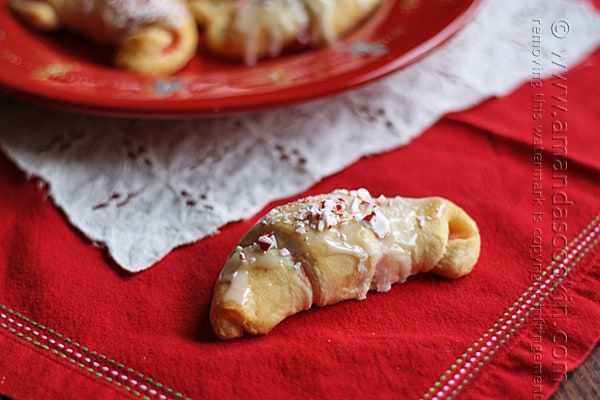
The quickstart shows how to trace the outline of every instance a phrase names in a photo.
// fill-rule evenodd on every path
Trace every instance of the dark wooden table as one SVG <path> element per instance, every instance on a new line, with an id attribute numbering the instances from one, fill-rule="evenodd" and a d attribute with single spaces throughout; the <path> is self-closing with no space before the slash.
<path id="1" fill-rule="evenodd" d="M 552 397 L 552 400 L 593 400 L 600 399 L 600 343 L 580 367 L 567 375 L 567 380 L 564 381 Z"/>

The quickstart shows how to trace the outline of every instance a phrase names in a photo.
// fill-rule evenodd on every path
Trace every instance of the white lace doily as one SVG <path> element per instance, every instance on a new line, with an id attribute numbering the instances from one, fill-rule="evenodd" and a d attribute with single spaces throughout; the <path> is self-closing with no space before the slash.
<path id="1" fill-rule="evenodd" d="M 121 267 L 132 272 L 143 270 L 155 264 L 175 247 L 195 241 L 214 233 L 225 223 L 250 217 L 271 201 L 299 193 L 325 176 L 341 170 L 361 157 L 404 145 L 434 123 L 442 114 L 472 106 L 490 96 L 506 94 L 532 77 L 533 20 L 539 20 L 542 28 L 543 75 L 565 71 L 550 62 L 550 51 L 566 49 L 570 67 L 600 44 L 600 17 L 585 3 L 561 0 L 487 0 L 473 21 L 442 47 L 421 61 L 379 82 L 332 98 L 293 107 L 248 115 L 201 120 L 154 121 L 87 116 L 26 105 L 0 97 L 0 145 L 7 155 L 23 170 L 47 183 L 50 197 L 74 226 L 94 241 L 106 246 L 110 254 Z"/>

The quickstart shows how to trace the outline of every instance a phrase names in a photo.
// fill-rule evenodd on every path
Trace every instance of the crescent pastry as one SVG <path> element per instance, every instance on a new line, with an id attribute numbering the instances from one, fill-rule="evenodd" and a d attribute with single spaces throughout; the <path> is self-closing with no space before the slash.
<path id="1" fill-rule="evenodd" d="M 377 8 L 382 0 L 188 0 L 191 8 L 201 26 L 205 28 L 207 46 L 211 52 L 227 58 L 244 60 L 248 64 L 252 64 L 261 58 L 278 55 L 285 49 L 295 45 L 314 47 L 331 43 L 355 28 Z"/>
<path id="2" fill-rule="evenodd" d="M 196 21 L 183 0 L 11 0 L 10 5 L 13 11 L 32 27 L 44 31 L 54 31 L 62 28 L 83 34 L 96 42 L 116 47 L 115 65 L 126 70 L 148 75 L 170 74 L 178 71 L 184 67 L 196 53 L 198 42 L 198 33 Z"/>
<path id="3" fill-rule="evenodd" d="M 380 196 L 374 199 L 365 189 L 351 190 L 338 190 L 328 194 L 305 198 L 273 209 L 249 230 L 229 257 L 215 285 L 210 315 L 212 325 L 217 336 L 223 339 L 238 338 L 246 332 L 253 334 L 266 334 L 285 318 L 314 306 L 324 306 L 350 299 L 364 299 L 370 290 L 386 293 L 394 283 L 405 281 L 409 276 L 419 273 L 431 272 L 449 278 L 459 278 L 470 273 L 479 257 L 480 237 L 477 225 L 464 210 L 448 200 L 437 197 L 418 199 Z"/>

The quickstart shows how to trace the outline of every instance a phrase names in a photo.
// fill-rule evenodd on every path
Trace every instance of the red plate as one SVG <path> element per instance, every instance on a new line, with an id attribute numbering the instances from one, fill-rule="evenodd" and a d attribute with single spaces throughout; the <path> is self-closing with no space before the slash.
<path id="1" fill-rule="evenodd" d="M 110 50 L 96 47 L 83 38 L 67 34 L 40 34 L 25 27 L 8 9 L 8 0 L 0 0 L 0 87 L 10 94 L 50 105 L 92 113 L 151 117 L 190 116 L 217 115 L 271 109 L 331 95 L 367 83 L 397 70 L 413 62 L 437 47 L 463 26 L 471 18 L 480 0 L 386 0 L 381 8 L 361 28 L 340 42 L 325 48 L 287 55 L 261 62 L 251 67 L 223 61 L 206 53 L 200 48 L 197 56 L 184 70 L 172 76 L 156 78 L 144 77 L 118 70 L 110 66 Z"/>

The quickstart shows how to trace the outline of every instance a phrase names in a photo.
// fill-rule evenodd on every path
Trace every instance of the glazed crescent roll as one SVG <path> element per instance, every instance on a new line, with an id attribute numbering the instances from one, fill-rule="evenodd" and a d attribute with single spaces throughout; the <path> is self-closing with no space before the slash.
<path id="1" fill-rule="evenodd" d="M 64 28 L 84 35 L 98 43 L 116 47 L 115 66 L 145 75 L 164 75 L 176 72 L 183 68 L 196 53 L 198 42 L 198 33 L 196 21 L 184 0 L 10 0 L 10 7 L 25 23 L 36 29 L 43 31 L 54 31 Z"/>
<path id="2" fill-rule="evenodd" d="M 431 272 L 449 278 L 459 278 L 470 273 L 479 257 L 480 249 L 480 237 L 478 227 L 465 211 L 450 201 L 438 197 L 415 199 L 381 196 L 373 199 L 366 189 L 352 190 L 338 190 L 328 194 L 305 198 L 273 209 L 250 229 L 228 259 L 215 285 L 210 314 L 211 323 L 217 336 L 222 339 L 237 338 L 247 332 L 251 334 L 266 334 L 285 318 L 314 306 L 324 306 L 351 299 L 364 299 L 370 290 L 385 292 L 390 290 L 392 284 L 405 281 L 409 276 L 419 273 Z"/>
<path id="3" fill-rule="evenodd" d="M 382 0 L 187 0 L 198 22 L 205 30 L 206 45 L 211 52 L 227 58 L 243 60 L 248 64 L 254 64 L 258 59 L 280 55 L 282 50 L 297 45 L 312 47 L 328 44 L 333 42 L 353 29 L 374 12 Z"/>

